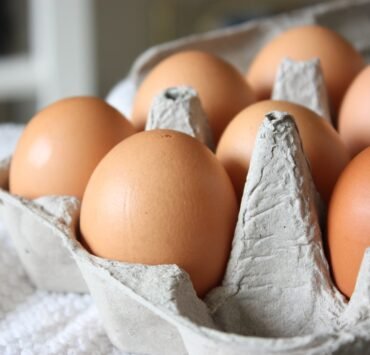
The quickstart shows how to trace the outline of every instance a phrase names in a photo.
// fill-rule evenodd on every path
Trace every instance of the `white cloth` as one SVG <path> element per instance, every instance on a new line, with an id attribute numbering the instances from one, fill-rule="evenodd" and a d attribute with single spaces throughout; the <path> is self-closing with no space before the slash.
<path id="1" fill-rule="evenodd" d="M 123 354 L 112 345 L 104 331 L 95 306 L 90 295 L 82 295 L 70 293 L 55 293 L 38 290 L 34 287 L 25 272 L 16 253 L 11 240 L 0 219 L 0 355 L 39 355 L 54 354 L 73 355 L 77 354 L 96 355 L 114 355 Z M 23 126 L 4 124 L 0 126 L 0 160 L 10 154 L 13 150 Z"/>

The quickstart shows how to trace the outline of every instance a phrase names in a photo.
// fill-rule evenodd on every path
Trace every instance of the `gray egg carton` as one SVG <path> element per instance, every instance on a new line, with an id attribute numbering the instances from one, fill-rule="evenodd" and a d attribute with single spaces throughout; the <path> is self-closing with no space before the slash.
<path id="1" fill-rule="evenodd" d="M 120 350 L 148 354 L 348 354 L 368 354 L 370 346 L 370 249 L 365 254 L 353 296 L 348 303 L 332 283 L 322 246 L 320 222 L 324 214 L 323 205 L 314 185 L 295 124 L 288 112 L 267 113 L 257 137 L 237 223 L 230 257 L 222 285 L 212 290 L 203 301 L 197 297 L 187 273 L 175 265 L 148 266 L 107 260 L 89 254 L 77 241 L 76 230 L 79 214 L 79 201 L 70 197 L 47 196 L 31 201 L 10 194 L 7 190 L 10 159 L 0 161 L 0 213 L 12 237 L 21 260 L 28 274 L 37 287 L 48 290 L 85 292 L 89 290 L 93 296 L 109 338 Z M 170 52 L 189 47 L 212 50 L 240 67 L 248 45 L 254 43 L 247 55 L 252 55 L 275 33 L 295 24 L 318 22 L 342 29 L 365 55 L 369 47 L 364 33 L 370 33 L 370 26 L 361 16 L 370 10 L 370 1 L 355 1 L 348 7 L 349 1 L 339 1 L 332 4 L 320 5 L 288 15 L 251 23 L 231 30 L 224 30 L 163 45 L 149 51 L 136 61 L 129 78 L 123 82 L 120 93 L 134 92 L 137 85 L 149 69 Z M 196 93 L 192 88 L 181 87 L 167 90 L 157 97 L 150 112 L 147 129 L 164 128 L 177 129 L 198 138 L 212 149 L 213 143 L 206 117 Z M 282 63 L 276 79 L 273 97 L 303 104 L 330 120 L 326 95 L 318 61 L 294 62 L 288 59 Z M 348 31 L 343 13 L 351 14 L 362 31 Z M 117 88 L 110 98 L 119 96 Z"/>
<path id="2" fill-rule="evenodd" d="M 70 252 L 65 247 L 59 236 L 59 232 L 54 231 L 56 226 L 60 230 L 66 230 L 75 229 L 78 222 L 80 203 L 78 199 L 68 196 L 45 196 L 31 201 L 11 194 L 7 191 L 9 170 L 11 158 L 0 161 L 0 214 L 7 230 L 12 238 L 19 257 L 29 277 L 38 288 L 52 291 L 87 292 L 87 286 Z"/>
<path id="3" fill-rule="evenodd" d="M 311 354 L 338 353 L 365 354 L 370 344 L 370 249 L 365 255 L 352 299 L 348 303 L 332 283 L 322 245 L 320 223 L 323 213 L 323 205 L 313 183 L 309 166 L 303 152 L 299 135 L 293 119 L 287 112 L 267 113 L 257 137 L 239 214 L 230 257 L 222 284 L 213 290 L 202 300 L 197 297 L 188 274 L 175 265 L 146 266 L 103 259 L 89 254 L 76 239 L 76 223 L 78 219 L 78 200 L 65 197 L 44 197 L 35 201 L 28 201 L 11 195 L 4 190 L 0 191 L 1 209 L 25 268 L 31 277 L 35 267 L 42 259 L 42 254 L 35 252 L 42 244 L 37 238 L 49 236 L 55 244 L 47 246 L 74 256 L 65 263 L 55 257 L 54 268 L 49 270 L 48 258 L 44 257 L 44 270 L 37 269 L 35 280 L 40 280 L 48 273 L 47 281 L 70 267 L 69 274 L 80 277 L 80 271 L 95 301 L 109 338 L 120 350 L 149 354 Z M 181 87 L 168 89 L 154 100 L 147 128 L 181 128 L 189 134 L 211 144 L 209 129 L 200 102 L 193 88 Z M 289 61 L 290 70 L 283 62 L 275 87 L 284 87 L 280 80 L 288 80 L 300 68 L 302 81 L 314 72 L 315 81 L 307 83 L 306 89 L 316 95 L 317 84 L 322 80 L 318 60 L 304 63 Z M 326 95 L 319 95 L 311 108 L 318 112 L 325 105 Z M 34 247 L 29 260 L 21 257 L 27 245 Z M 279 98 L 302 103 L 298 95 Z M 167 112 L 182 112 L 172 120 Z M 59 287 L 67 287 L 62 278 Z"/>

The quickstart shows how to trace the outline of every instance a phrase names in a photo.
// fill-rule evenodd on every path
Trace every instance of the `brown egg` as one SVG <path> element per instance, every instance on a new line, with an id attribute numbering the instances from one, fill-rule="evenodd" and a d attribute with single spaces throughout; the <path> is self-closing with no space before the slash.
<path id="1" fill-rule="evenodd" d="M 336 283 L 341 292 L 349 297 L 352 295 L 359 270 L 366 247 L 370 247 L 370 220 L 369 216 L 370 196 L 370 148 L 367 148 L 355 157 L 344 170 L 340 176 L 336 185 L 330 202 L 328 214 L 328 244 L 333 276 Z"/>
<path id="2" fill-rule="evenodd" d="M 295 118 L 302 140 L 305 153 L 310 163 L 314 180 L 319 192 L 325 201 L 328 202 L 335 183 L 339 175 L 349 160 L 349 155 L 344 144 L 337 133 L 331 125 L 311 110 L 297 104 L 281 101 L 275 101 L 270 100 L 258 102 L 241 111 L 230 123 L 224 132 L 219 143 L 216 154 L 226 169 L 233 183 L 239 199 L 241 198 L 244 188 L 247 173 L 257 133 L 266 113 L 276 110 L 290 113 Z"/>
<path id="3" fill-rule="evenodd" d="M 10 192 L 31 199 L 46 195 L 70 195 L 82 198 L 87 182 L 96 166 L 107 152 L 123 139 L 135 132 L 133 125 L 115 109 L 102 100 L 94 97 L 75 97 L 58 101 L 36 114 L 26 127 L 18 143 L 12 159 L 10 173 Z"/>
<path id="4" fill-rule="evenodd" d="M 128 262 L 153 265 L 164 264 L 177 264 L 188 272 L 198 295 L 202 296 L 221 282 L 229 255 L 237 213 L 237 203 L 231 182 L 224 169 L 210 150 L 197 140 L 182 133 L 169 130 L 155 130 L 139 133 L 127 139 L 118 145 L 103 159 L 94 172 L 89 182 L 82 202 L 80 228 L 84 243 L 93 254 L 101 257 Z"/>
<path id="5" fill-rule="evenodd" d="M 169 87 L 184 85 L 192 86 L 199 93 L 203 108 L 208 117 L 215 141 L 217 142 L 222 132 L 230 120 L 242 109 L 255 101 L 255 96 L 241 74 L 231 65 L 225 61 L 209 53 L 198 51 L 185 51 L 171 55 L 159 63 L 147 76 L 139 88 L 134 101 L 132 120 L 134 125 L 140 130 L 144 128 L 148 113 L 154 97 L 163 90 Z"/>
<path id="6" fill-rule="evenodd" d="M 269 99 L 271 94 L 278 66 L 285 57 L 296 60 L 307 60 L 316 57 L 320 58 L 323 73 L 329 96 L 331 103 L 332 113 L 336 115 L 343 96 L 347 88 L 353 79 L 361 70 L 365 64 L 361 55 L 353 48 L 351 44 L 338 34 L 329 29 L 316 25 L 309 25 L 292 28 L 279 35 L 266 45 L 257 55 L 253 61 L 249 69 L 246 77 L 259 99 Z"/>
<path id="7" fill-rule="evenodd" d="M 370 66 L 368 66 L 362 70 L 352 83 L 346 93 L 340 109 L 338 124 L 338 128 L 340 135 L 347 146 L 351 155 L 354 156 L 367 147 L 370 146 Z"/>

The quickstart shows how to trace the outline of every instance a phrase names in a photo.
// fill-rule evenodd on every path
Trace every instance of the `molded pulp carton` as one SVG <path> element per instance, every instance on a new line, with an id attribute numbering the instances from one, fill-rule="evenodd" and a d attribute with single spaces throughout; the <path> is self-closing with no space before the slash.
<path id="1" fill-rule="evenodd" d="M 366 354 L 370 348 L 370 249 L 365 253 L 355 291 L 350 301 L 346 301 L 332 283 L 322 246 L 320 222 L 325 212 L 320 198 L 313 183 L 309 166 L 304 155 L 298 131 L 289 113 L 271 112 L 266 114 L 258 135 L 247 179 L 229 261 L 223 282 L 202 300 L 197 297 L 187 273 L 175 265 L 148 266 L 107 260 L 89 254 L 77 241 L 76 230 L 79 213 L 79 201 L 71 197 L 47 196 L 31 201 L 11 195 L 7 190 L 10 159 L 0 161 L 0 212 L 14 242 L 24 267 L 35 284 L 42 289 L 64 291 L 91 292 L 111 341 L 120 349 L 137 353 L 160 354 L 320 354 L 328 353 L 347 354 Z M 175 51 L 186 48 L 198 48 L 216 53 L 244 71 L 255 54 L 275 34 L 296 24 L 317 23 L 330 27 L 343 34 L 366 56 L 370 54 L 370 23 L 366 14 L 370 14 L 370 1 L 338 1 L 279 16 L 172 42 L 150 49 L 136 61 L 129 76 L 111 92 L 107 100 L 128 115 L 137 86 L 149 70 L 164 57 Z M 162 94 L 153 103 L 146 129 L 169 128 L 180 130 L 199 139 L 213 149 L 213 143 L 206 117 L 196 92 L 190 87 L 170 88 L 170 95 Z M 296 62 L 287 59 L 281 63 L 272 98 L 289 100 L 308 106 L 330 121 L 327 98 L 318 61 Z"/>

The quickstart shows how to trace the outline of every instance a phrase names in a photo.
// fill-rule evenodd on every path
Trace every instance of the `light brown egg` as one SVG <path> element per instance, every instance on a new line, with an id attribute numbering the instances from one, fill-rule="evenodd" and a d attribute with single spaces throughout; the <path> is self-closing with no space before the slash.
<path id="1" fill-rule="evenodd" d="M 328 216 L 328 244 L 330 257 L 330 261 L 335 282 L 338 287 L 347 297 L 351 297 L 354 289 L 359 270 L 366 248 L 370 247 L 370 180 L 370 148 L 366 148 L 351 161 L 340 176 L 333 192 L 329 207 Z"/>
<path id="2" fill-rule="evenodd" d="M 215 141 L 217 142 L 222 132 L 228 123 L 237 113 L 250 104 L 255 101 L 255 96 L 241 74 L 232 65 L 221 59 L 209 53 L 198 51 L 184 51 L 172 55 L 166 58 L 157 65 L 147 76 L 139 88 L 134 101 L 132 120 L 134 125 L 140 130 L 144 128 L 148 113 L 154 97 L 163 90 L 169 87 L 184 85 L 192 86 L 199 94 L 203 108 L 208 117 Z"/>
<path id="3" fill-rule="evenodd" d="M 326 85 L 331 103 L 332 113 L 336 115 L 343 96 L 347 88 L 353 79 L 361 70 L 365 65 L 364 58 L 354 49 L 350 43 L 337 33 L 331 30 L 318 25 L 307 25 L 290 29 L 280 34 L 267 44 L 257 55 L 250 66 L 246 78 L 255 92 L 259 100 L 270 98 L 271 93 L 278 66 L 284 58 L 288 58 L 296 60 L 308 60 L 318 56 L 320 60 Z"/>
<path id="4" fill-rule="evenodd" d="M 221 282 L 229 256 L 237 212 L 237 202 L 229 177 L 212 152 L 197 140 L 182 133 L 169 130 L 155 130 L 138 133 L 127 139 L 118 145 L 103 159 L 94 172 L 89 182 L 82 202 L 80 226 L 83 242 L 92 253 L 101 257 L 128 262 L 153 265 L 164 264 L 176 264 L 188 272 L 198 295 L 203 296 L 211 289 Z"/>
<path id="5" fill-rule="evenodd" d="M 131 123 L 115 109 L 99 98 L 91 97 L 75 97 L 58 101 L 36 114 L 26 127 L 17 145 L 12 159 L 10 171 L 10 192 L 31 199 L 46 195 L 70 195 L 82 198 L 87 182 L 96 166 L 107 152 L 122 140 L 135 132 Z"/>
<path id="6" fill-rule="evenodd" d="M 339 115 L 338 126 L 339 133 L 349 150 L 351 156 L 354 156 L 367 147 L 370 146 L 370 66 L 368 66 L 362 70 L 352 83 L 346 93 L 341 106 Z"/>
<path id="7" fill-rule="evenodd" d="M 314 181 L 320 194 L 326 202 L 328 202 L 335 183 L 340 173 L 349 161 L 349 155 L 344 144 L 337 133 L 331 125 L 311 110 L 297 104 L 281 101 L 277 101 L 267 100 L 256 103 L 243 110 L 233 119 L 225 130 L 218 145 L 216 153 L 217 157 L 222 163 L 226 169 L 232 181 L 238 196 L 240 200 L 244 189 L 247 173 L 257 133 L 266 113 L 276 110 L 290 113 L 295 119 L 303 143 L 304 151 L 310 163 Z"/>

